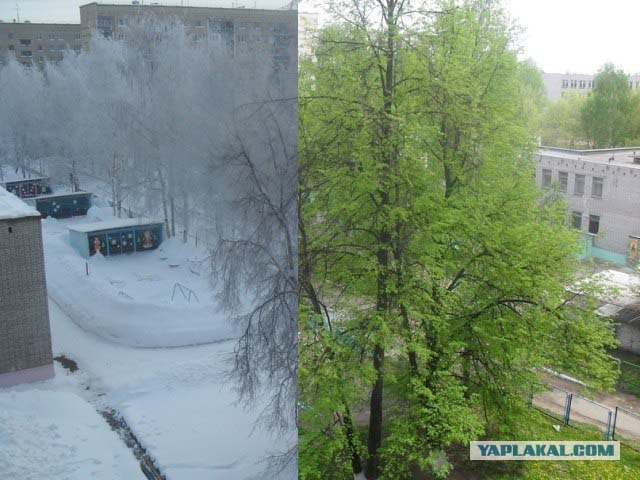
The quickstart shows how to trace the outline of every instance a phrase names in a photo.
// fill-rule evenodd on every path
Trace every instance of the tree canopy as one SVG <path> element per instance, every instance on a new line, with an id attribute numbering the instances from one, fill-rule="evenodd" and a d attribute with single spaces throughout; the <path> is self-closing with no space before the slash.
<path id="1" fill-rule="evenodd" d="M 300 479 L 349 479 L 362 470 L 367 478 L 404 479 L 421 470 L 446 475 L 452 450 L 488 433 L 513 429 L 530 393 L 541 388 L 539 368 L 549 367 L 574 373 L 598 386 L 610 387 L 614 373 L 605 349 L 614 343 L 610 325 L 595 316 L 588 294 L 579 301 L 566 287 L 575 281 L 578 238 L 566 226 L 564 204 L 542 200 L 535 184 L 533 157 L 537 132 L 531 123 L 543 95 L 529 64 L 519 63 L 510 25 L 496 2 L 480 0 L 413 5 L 401 0 L 354 0 L 334 4 L 338 21 L 321 30 L 315 58 L 302 62 L 299 83 L 299 240 L 300 310 L 299 317 Z"/>

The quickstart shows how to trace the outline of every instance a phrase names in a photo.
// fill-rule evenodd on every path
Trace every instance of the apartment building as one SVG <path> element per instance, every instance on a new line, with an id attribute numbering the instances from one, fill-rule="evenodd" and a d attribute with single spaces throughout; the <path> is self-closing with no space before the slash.
<path id="1" fill-rule="evenodd" d="M 297 10 L 288 9 L 272 10 L 237 8 L 192 7 L 160 5 L 155 3 L 147 4 L 134 0 L 130 4 L 92 3 L 80 6 L 80 23 L 65 25 L 26 23 L 0 23 L 0 60 L 13 52 L 17 59 L 26 65 L 60 60 L 66 51 L 87 49 L 94 35 L 100 35 L 117 40 L 128 41 L 133 28 L 147 19 L 155 19 L 184 27 L 185 31 L 194 43 L 222 46 L 235 55 L 263 51 L 273 57 L 275 65 L 293 72 L 297 71 Z"/>
<path id="2" fill-rule="evenodd" d="M 176 23 L 184 26 L 186 32 L 195 43 L 214 44 L 224 47 L 237 54 L 262 50 L 271 54 L 278 65 L 295 67 L 297 52 L 297 10 L 271 10 L 236 8 L 191 7 L 150 4 L 143 5 L 135 1 L 130 4 L 121 4 L 91 3 L 80 7 L 81 29 L 84 48 L 86 48 L 92 36 L 98 34 L 119 40 L 127 40 L 131 28 L 143 21 L 145 17 Z"/>
<path id="3" fill-rule="evenodd" d="M 313 55 L 313 52 L 316 45 L 318 29 L 319 29 L 319 14 L 311 12 L 309 13 L 299 12 L 298 23 L 298 52 L 301 57 L 304 56 L 308 57 Z"/>
<path id="4" fill-rule="evenodd" d="M 570 92 L 587 95 L 593 90 L 595 75 L 586 74 L 558 73 L 544 73 L 543 75 L 543 80 L 547 97 L 552 100 L 556 100 Z M 629 88 L 634 90 L 640 88 L 640 75 L 629 75 Z"/>
<path id="5" fill-rule="evenodd" d="M 603 150 L 573 150 L 556 148 L 540 147 L 537 153 L 536 177 L 539 186 L 543 188 L 556 187 L 566 198 L 573 227 L 583 232 L 587 243 L 588 255 L 621 264 L 626 263 L 638 263 L 638 242 L 640 238 L 640 147 Z"/>
<path id="6" fill-rule="evenodd" d="M 5 63 L 12 55 L 18 61 L 27 66 L 62 60 L 67 51 L 81 51 L 81 29 L 79 24 L 49 24 L 25 22 L 21 23 L 10 23 L 0 22 L 0 62 Z"/>

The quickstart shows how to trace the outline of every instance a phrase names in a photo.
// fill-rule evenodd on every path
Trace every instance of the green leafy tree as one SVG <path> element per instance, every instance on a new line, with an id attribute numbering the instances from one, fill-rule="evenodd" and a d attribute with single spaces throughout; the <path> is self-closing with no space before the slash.
<path id="1" fill-rule="evenodd" d="M 581 118 L 581 113 L 587 101 L 587 96 L 572 92 L 555 101 L 549 103 L 543 113 L 541 123 L 541 130 L 542 144 L 548 146 L 555 146 L 569 148 L 588 148 L 589 144 Z"/>
<path id="2" fill-rule="evenodd" d="M 588 98 L 581 111 L 581 116 L 584 132 L 594 148 L 622 146 L 631 136 L 629 120 L 633 109 L 631 94 L 628 77 L 622 70 L 616 69 L 613 64 L 605 64 L 595 77 L 592 94 Z"/>
<path id="3" fill-rule="evenodd" d="M 513 429 L 530 393 L 542 387 L 537 369 L 546 366 L 574 373 L 598 386 L 611 386 L 613 372 L 605 351 L 614 341 L 609 325 L 595 316 L 588 294 L 580 300 L 565 287 L 574 282 L 577 235 L 566 228 L 565 205 L 542 200 L 533 179 L 532 153 L 537 139 L 532 120 L 538 108 L 530 93 L 536 90 L 530 67 L 518 62 L 512 30 L 494 1 L 438 2 L 431 7 L 394 0 L 379 2 L 356 0 L 334 4 L 335 13 L 344 20 L 322 29 L 314 59 L 300 62 L 299 154 L 300 414 L 300 476 L 305 479 L 350 479 L 362 470 L 367 478 L 404 479 L 421 470 L 444 476 L 450 469 L 450 451 L 490 431 Z"/>

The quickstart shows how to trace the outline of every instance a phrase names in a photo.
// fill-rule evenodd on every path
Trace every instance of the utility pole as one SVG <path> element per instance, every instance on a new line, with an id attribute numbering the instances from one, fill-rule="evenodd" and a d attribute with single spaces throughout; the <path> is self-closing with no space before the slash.
<path id="1" fill-rule="evenodd" d="M 20 11 L 18 2 L 16 2 L 17 21 L 19 24 L 20 22 L 20 13 L 19 13 Z"/>

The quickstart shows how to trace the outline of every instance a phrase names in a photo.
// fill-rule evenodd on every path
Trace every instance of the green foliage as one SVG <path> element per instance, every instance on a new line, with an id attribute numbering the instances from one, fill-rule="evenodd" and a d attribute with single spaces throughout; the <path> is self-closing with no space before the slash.
<path id="1" fill-rule="evenodd" d="M 577 93 L 571 92 L 556 101 L 549 103 L 542 116 L 541 129 L 542 145 L 570 148 L 589 148 L 586 134 L 583 129 L 583 125 L 581 119 L 581 114 L 588 97 Z"/>
<path id="2" fill-rule="evenodd" d="M 437 5 L 437 13 L 414 21 L 411 29 L 401 29 L 394 8 L 381 29 L 356 15 L 353 22 L 328 26 L 321 31 L 315 59 L 300 61 L 299 155 L 300 345 L 300 469 L 304 478 L 349 478 L 361 459 L 372 477 L 402 480 L 419 470 L 445 475 L 451 450 L 478 437 L 489 425 L 502 424 L 504 433 L 515 432 L 528 395 L 539 387 L 538 368 L 549 367 L 568 371 L 605 388 L 613 385 L 614 370 L 603 352 L 613 344 L 613 331 L 594 314 L 588 293 L 579 303 L 565 287 L 575 282 L 578 236 L 566 227 L 566 207 L 553 199 L 542 199 L 534 182 L 532 157 L 541 102 L 540 78 L 532 65 L 519 63 L 509 26 L 502 11 L 489 1 L 442 2 Z M 362 1 L 342 5 L 343 13 L 368 11 Z"/>
<path id="3" fill-rule="evenodd" d="M 581 111 L 582 128 L 593 146 L 597 148 L 622 146 L 631 135 L 629 121 L 633 108 L 628 78 L 624 72 L 615 68 L 613 64 L 605 64 L 595 77 L 592 93 L 588 98 Z"/>
<path id="4" fill-rule="evenodd" d="M 640 453 L 625 447 L 621 445 L 621 456 L 620 461 L 556 461 L 508 462 L 483 462 L 481 474 L 483 478 L 491 478 L 497 480 L 563 480 L 567 478 L 585 480 L 635 480 L 639 478 L 640 464 Z M 553 429 L 552 425 L 558 423 L 536 410 L 532 409 L 522 416 L 519 431 L 509 439 L 516 440 L 526 440 L 563 441 L 567 440 L 594 441 L 602 441 L 602 431 L 597 427 L 584 424 L 578 424 L 574 427 L 561 427 L 560 433 Z M 477 470 L 479 466 L 470 466 L 469 468 Z"/>

